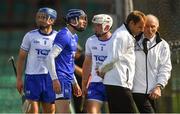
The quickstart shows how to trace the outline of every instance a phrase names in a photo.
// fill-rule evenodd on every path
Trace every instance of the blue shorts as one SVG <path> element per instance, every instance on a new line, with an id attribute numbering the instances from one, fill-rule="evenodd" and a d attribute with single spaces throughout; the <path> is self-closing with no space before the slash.
<path id="1" fill-rule="evenodd" d="M 101 82 L 91 82 L 88 88 L 88 92 L 87 95 L 88 93 L 87 98 L 89 100 L 94 100 L 102 102 L 107 101 L 107 97 L 105 87 L 103 83 Z"/>
<path id="2" fill-rule="evenodd" d="M 39 101 L 49 103 L 53 103 L 55 100 L 55 92 L 53 90 L 52 83 L 52 79 L 51 81 L 50 75 L 46 74 L 34 75 L 27 75 L 26 73 L 25 78 L 25 84 L 24 91 L 26 99 L 29 99 L 35 101 Z"/>
<path id="3" fill-rule="evenodd" d="M 63 81 L 59 79 L 59 81 L 61 85 L 61 93 L 60 94 L 56 94 L 56 100 L 62 99 L 66 100 L 70 100 L 72 97 L 72 86 L 71 82 Z"/>

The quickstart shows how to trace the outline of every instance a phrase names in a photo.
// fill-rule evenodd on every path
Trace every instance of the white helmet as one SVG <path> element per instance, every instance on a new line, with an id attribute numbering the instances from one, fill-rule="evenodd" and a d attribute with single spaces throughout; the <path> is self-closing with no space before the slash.
<path id="1" fill-rule="evenodd" d="M 106 14 L 97 14 L 99 15 L 94 15 L 93 20 L 92 18 L 92 23 L 101 24 L 102 24 L 103 31 L 103 33 L 105 28 L 108 24 L 110 29 L 111 28 L 113 23 L 113 21 L 112 17 Z"/>

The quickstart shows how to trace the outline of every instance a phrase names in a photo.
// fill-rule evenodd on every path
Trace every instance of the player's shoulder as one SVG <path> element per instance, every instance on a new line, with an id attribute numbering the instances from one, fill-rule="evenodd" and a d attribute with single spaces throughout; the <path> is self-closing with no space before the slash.
<path id="1" fill-rule="evenodd" d="M 57 34 L 58 37 L 67 37 L 68 35 L 68 30 L 65 28 L 63 28 L 59 30 Z"/>
<path id="2" fill-rule="evenodd" d="M 59 32 L 53 29 L 53 33 L 56 34 Z"/>
<path id="3" fill-rule="evenodd" d="M 32 30 L 26 33 L 24 37 L 30 37 L 37 34 L 38 33 L 38 29 L 33 29 L 35 30 Z"/>
<path id="4" fill-rule="evenodd" d="M 88 43 L 89 41 L 93 41 L 92 42 L 97 40 L 98 38 L 95 36 L 97 35 L 93 35 L 91 36 L 87 39 Z"/>
<path id="5" fill-rule="evenodd" d="M 58 34 L 67 34 L 68 33 L 68 29 L 65 27 L 63 28 L 61 28 L 58 32 Z"/>
<path id="6" fill-rule="evenodd" d="M 38 33 L 38 29 L 35 29 L 30 31 L 29 30 L 28 34 L 33 34 Z"/>

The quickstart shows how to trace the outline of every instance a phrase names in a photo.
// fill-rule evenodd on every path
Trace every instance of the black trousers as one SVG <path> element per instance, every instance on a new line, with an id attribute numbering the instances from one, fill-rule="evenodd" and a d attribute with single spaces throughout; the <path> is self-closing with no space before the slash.
<path id="1" fill-rule="evenodd" d="M 151 100 L 148 96 L 150 95 L 148 94 L 134 93 L 133 92 L 133 97 L 136 105 L 140 113 L 153 113 L 157 112 L 156 109 L 157 111 L 156 106 L 156 101 L 155 100 Z"/>
<path id="2" fill-rule="evenodd" d="M 136 109 L 135 104 L 133 99 L 132 94 L 130 90 L 130 89 L 118 86 L 109 85 L 105 85 L 106 87 L 107 96 L 108 102 L 110 113 L 132 113 L 136 112 Z"/>

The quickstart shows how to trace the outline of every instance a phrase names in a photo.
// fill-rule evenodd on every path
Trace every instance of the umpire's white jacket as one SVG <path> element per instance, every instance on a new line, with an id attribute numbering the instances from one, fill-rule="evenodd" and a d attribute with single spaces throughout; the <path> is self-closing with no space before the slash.
<path id="1" fill-rule="evenodd" d="M 119 86 L 127 88 L 132 89 L 133 80 L 135 69 L 135 56 L 134 47 L 135 39 L 131 34 L 128 28 L 124 23 L 123 25 L 114 32 L 112 36 L 112 43 L 110 43 L 109 50 L 107 50 L 108 52 L 108 56 L 101 66 L 100 65 L 99 70 L 106 73 L 104 78 L 103 83 L 106 85 L 112 85 Z"/>
<path id="2" fill-rule="evenodd" d="M 162 85 L 164 88 L 168 81 L 168 80 L 170 77 L 172 67 L 171 62 L 170 55 L 170 51 L 168 43 L 165 40 L 161 39 L 159 33 L 156 33 L 156 36 L 155 36 L 147 42 L 148 52 L 147 57 L 143 51 L 142 40 L 143 42 L 144 36 L 143 34 L 139 35 L 136 39 L 135 49 L 136 59 L 135 74 L 133 86 L 133 93 L 138 93 L 149 94 L 152 89 L 158 84 Z"/>

